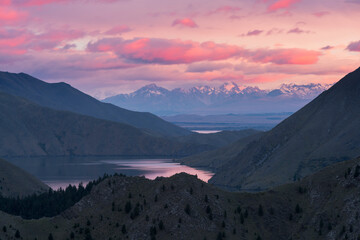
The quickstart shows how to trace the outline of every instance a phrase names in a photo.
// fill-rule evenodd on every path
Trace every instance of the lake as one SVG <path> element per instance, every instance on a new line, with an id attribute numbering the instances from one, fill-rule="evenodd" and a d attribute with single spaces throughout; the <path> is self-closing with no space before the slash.
<path id="1" fill-rule="evenodd" d="M 217 133 L 222 131 L 220 130 L 192 130 L 192 132 L 194 132 L 202 134 L 212 134 Z"/>
<path id="2" fill-rule="evenodd" d="M 70 184 L 73 185 L 77 185 L 81 182 L 85 184 L 90 181 L 104 175 L 104 173 L 110 174 L 119 173 L 129 176 L 144 176 L 149 179 L 154 179 L 159 176 L 165 177 L 169 177 L 177 173 L 184 172 L 193 175 L 197 175 L 198 178 L 206 182 L 214 175 L 213 173 L 204 169 L 198 169 L 190 167 L 174 162 L 170 159 L 125 159 L 113 157 L 54 157 L 46 158 L 19 158 L 7 159 L 12 163 L 20 167 L 35 176 L 54 189 L 65 188 Z"/>

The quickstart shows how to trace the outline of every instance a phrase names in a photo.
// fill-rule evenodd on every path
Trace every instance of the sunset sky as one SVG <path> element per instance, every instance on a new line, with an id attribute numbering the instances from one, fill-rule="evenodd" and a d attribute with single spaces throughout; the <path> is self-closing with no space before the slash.
<path id="1" fill-rule="evenodd" d="M 345 74 L 360 66 L 360 0 L 184 0 L 180 1 L 166 0 L 0 0 L 0 71 L 24 72 L 49 82 L 63 81 L 98 98 L 132 91 L 151 82 L 170 89 L 177 87 L 188 87 L 196 85 L 207 85 L 216 86 L 224 82 L 233 81 L 240 85 L 258 86 L 262 88 L 274 88 L 284 83 L 333 83 Z"/>

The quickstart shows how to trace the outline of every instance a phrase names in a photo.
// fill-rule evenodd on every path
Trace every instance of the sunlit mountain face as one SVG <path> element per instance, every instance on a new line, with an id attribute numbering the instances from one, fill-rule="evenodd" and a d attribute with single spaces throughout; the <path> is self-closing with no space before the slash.
<path id="1" fill-rule="evenodd" d="M 0 62 L 1 70 L 16 72 L 25 72 L 47 81 L 53 82 L 64 81 L 96 97 L 101 99 L 121 93 L 129 93 L 153 82 L 167 89 L 181 88 L 188 89 L 194 86 L 219 86 L 227 82 L 232 82 L 239 86 L 259 87 L 259 89 L 274 89 L 284 84 L 306 85 L 310 83 L 331 84 L 357 67 L 360 49 L 360 38 L 355 34 L 360 27 L 360 0 L 330 0 L 326 1 L 296 0 L 261 0 L 253 1 L 215 0 L 210 2 L 203 0 L 190 1 L 136 0 L 122 1 L 110 0 L 41 0 L 0 0 Z M 234 90 L 233 85 L 224 85 L 224 90 Z"/>

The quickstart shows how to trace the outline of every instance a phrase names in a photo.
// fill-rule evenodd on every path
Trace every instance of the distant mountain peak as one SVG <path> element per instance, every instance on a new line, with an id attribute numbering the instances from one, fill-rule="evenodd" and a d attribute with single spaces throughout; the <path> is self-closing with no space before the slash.
<path id="1" fill-rule="evenodd" d="M 161 88 L 154 83 L 152 83 L 147 85 L 146 85 L 143 87 L 142 88 L 152 89 L 156 89 Z"/>
<path id="2" fill-rule="evenodd" d="M 244 89 L 247 87 L 238 88 L 240 87 L 235 83 L 233 82 L 227 82 L 225 83 L 219 87 L 219 89 L 221 92 L 230 93 L 239 93 Z"/>
<path id="3" fill-rule="evenodd" d="M 216 90 L 214 89 L 216 88 L 205 85 L 199 85 L 201 86 L 196 86 L 190 89 L 189 88 L 189 92 L 193 92 L 194 94 L 194 92 L 207 93 L 212 93 Z"/>
<path id="4" fill-rule="evenodd" d="M 129 96 L 131 97 L 141 95 L 146 97 L 157 96 L 163 95 L 169 92 L 167 89 L 158 86 L 154 83 L 147 85 L 130 94 Z"/>

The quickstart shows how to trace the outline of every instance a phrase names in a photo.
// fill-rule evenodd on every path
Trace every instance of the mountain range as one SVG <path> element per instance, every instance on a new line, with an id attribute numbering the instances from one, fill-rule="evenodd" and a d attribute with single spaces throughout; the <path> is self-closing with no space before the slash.
<path id="1" fill-rule="evenodd" d="M 312 84 L 303 85 L 291 84 L 283 84 L 280 88 L 271 90 L 263 90 L 257 87 L 253 87 L 239 86 L 233 82 L 222 84 L 220 87 L 198 86 L 187 89 L 178 88 L 171 90 L 166 89 L 153 84 L 147 85 L 132 93 L 128 94 L 121 94 L 104 99 L 103 102 L 111 103 L 118 106 L 138 111 L 149 111 L 155 114 L 160 115 L 191 114 L 226 114 L 230 113 L 239 114 L 279 112 L 294 112 L 310 101 L 332 85 Z"/>

